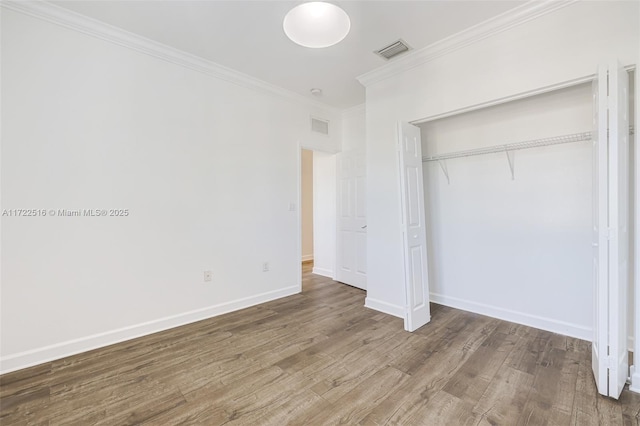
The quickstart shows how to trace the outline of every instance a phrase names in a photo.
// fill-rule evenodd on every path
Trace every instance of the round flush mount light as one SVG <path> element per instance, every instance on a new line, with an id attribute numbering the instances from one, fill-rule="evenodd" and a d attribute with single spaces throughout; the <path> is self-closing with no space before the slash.
<path id="1" fill-rule="evenodd" d="M 315 96 L 318 97 L 322 96 L 323 92 L 322 89 L 316 88 L 312 88 L 311 90 L 310 88 L 310 93 Z"/>
<path id="2" fill-rule="evenodd" d="M 334 45 L 344 39 L 349 32 L 350 28 L 350 21 L 349 17 L 345 11 L 339 7 L 333 4 L 319 1 L 320 2 L 309 2 L 301 4 L 295 7 L 288 12 L 284 19 L 283 26 L 285 34 L 294 42 L 302 46 L 312 48 L 322 48 Z"/>

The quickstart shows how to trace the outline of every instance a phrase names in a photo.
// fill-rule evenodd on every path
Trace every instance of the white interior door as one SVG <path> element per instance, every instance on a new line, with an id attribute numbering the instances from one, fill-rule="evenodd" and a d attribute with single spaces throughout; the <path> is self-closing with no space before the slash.
<path id="1" fill-rule="evenodd" d="M 366 238 L 367 234 L 366 211 L 366 160 L 365 153 L 360 151 L 349 151 L 340 154 L 338 168 L 339 172 L 338 195 L 338 206 L 337 267 L 336 280 L 366 290 Z"/>
<path id="2" fill-rule="evenodd" d="M 592 347 L 592 366 L 599 393 L 618 399 L 624 387 L 628 374 L 627 319 L 627 303 L 626 296 L 628 284 L 629 252 L 628 216 L 629 202 L 629 116 L 629 89 L 628 74 L 616 62 L 599 68 L 597 80 L 594 84 L 594 135 L 594 268 L 595 300 L 594 339 Z"/>
<path id="3" fill-rule="evenodd" d="M 405 311 L 405 330 L 414 331 L 430 321 L 429 291 L 427 264 L 427 254 L 424 195 L 420 129 L 408 123 L 399 123 L 398 132 L 399 165 L 401 181 L 402 218 L 404 253 L 406 307 Z"/>

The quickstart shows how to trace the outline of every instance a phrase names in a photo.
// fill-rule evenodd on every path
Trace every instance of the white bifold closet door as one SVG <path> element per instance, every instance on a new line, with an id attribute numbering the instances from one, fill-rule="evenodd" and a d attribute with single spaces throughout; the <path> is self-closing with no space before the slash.
<path id="1" fill-rule="evenodd" d="M 398 132 L 399 170 L 400 174 L 404 257 L 404 271 L 406 304 L 405 311 L 405 330 L 414 331 L 430 321 L 429 291 L 427 259 L 427 248 L 424 199 L 421 145 L 421 136 L 419 128 L 408 123 L 399 123 Z"/>
<path id="2" fill-rule="evenodd" d="M 627 72 L 615 62 L 599 67 L 597 77 L 593 84 L 594 112 L 593 150 L 594 154 L 593 216 L 594 220 L 593 234 L 594 298 L 594 338 L 592 348 L 592 368 L 599 393 L 616 399 L 620 396 L 628 376 L 627 319 L 627 298 L 629 259 L 629 237 L 628 226 L 629 194 L 629 84 Z"/>

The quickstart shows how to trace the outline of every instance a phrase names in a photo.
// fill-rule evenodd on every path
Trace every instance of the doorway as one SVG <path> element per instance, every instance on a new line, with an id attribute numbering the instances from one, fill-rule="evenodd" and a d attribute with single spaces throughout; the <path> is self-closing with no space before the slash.
<path id="1" fill-rule="evenodd" d="M 301 260 L 303 264 L 303 270 L 313 266 L 314 254 L 314 249 L 313 244 L 314 240 L 313 225 L 313 151 L 304 149 L 301 152 L 301 210 L 301 232 L 302 236 L 301 245 Z"/>
<path id="2" fill-rule="evenodd" d="M 303 270 L 310 269 L 312 273 L 335 279 L 336 227 L 336 154 L 325 153 L 320 151 L 301 149 L 300 188 L 300 198 L 301 257 Z"/>

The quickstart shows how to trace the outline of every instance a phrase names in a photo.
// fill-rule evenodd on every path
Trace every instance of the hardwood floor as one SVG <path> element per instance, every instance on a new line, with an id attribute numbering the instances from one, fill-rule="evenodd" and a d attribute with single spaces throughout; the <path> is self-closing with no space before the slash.
<path id="1" fill-rule="evenodd" d="M 363 307 L 365 292 L 310 273 L 310 265 L 304 265 L 303 293 L 251 308 L 9 374 L 0 377 L 0 424 L 5 425 L 31 424 L 72 425 L 178 424 L 233 425 L 359 425 L 639 425 L 640 396 L 625 390 L 619 402 L 597 395 L 590 367 L 590 343 L 438 305 L 432 306 L 432 322 L 414 333 L 404 332 L 401 320 Z"/>

